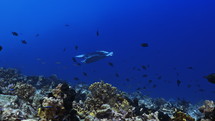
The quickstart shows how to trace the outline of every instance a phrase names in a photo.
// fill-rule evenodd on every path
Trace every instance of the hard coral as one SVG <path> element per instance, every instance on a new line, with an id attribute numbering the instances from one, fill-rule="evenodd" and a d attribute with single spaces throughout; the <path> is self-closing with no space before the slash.
<path id="1" fill-rule="evenodd" d="M 204 119 L 201 120 L 207 120 L 211 121 L 209 120 L 214 121 L 215 119 L 215 106 L 214 102 L 209 100 L 205 100 L 204 105 L 199 108 L 200 112 L 204 113 L 205 117 L 204 115 Z"/>
<path id="2" fill-rule="evenodd" d="M 70 88 L 67 84 L 59 84 L 56 88 L 52 90 L 52 93 L 48 96 L 50 97 L 45 97 L 43 101 L 42 102 L 42 106 L 43 107 L 39 108 L 38 115 L 41 119 L 41 121 L 50 120 L 55 121 L 64 120 L 71 120 L 76 121 L 77 119 L 76 115 L 76 111 L 72 109 L 72 104 L 76 94 L 74 90 Z"/>
<path id="3" fill-rule="evenodd" d="M 180 111 L 176 111 L 178 112 L 175 112 L 174 116 L 173 121 L 195 121 L 195 119 L 194 119 L 190 116 Z"/>
<path id="4" fill-rule="evenodd" d="M 199 108 L 199 111 L 203 113 L 206 113 L 211 112 L 215 109 L 215 105 L 213 101 L 207 100 L 205 100 L 204 105 Z"/>
<path id="5" fill-rule="evenodd" d="M 41 121 L 52 120 L 56 120 L 57 118 L 57 116 L 62 116 L 62 112 L 64 111 L 63 102 L 63 100 L 61 99 L 55 99 L 51 97 L 50 98 L 46 97 L 45 97 L 43 101 L 42 106 L 43 107 L 39 108 L 38 113 L 38 115 L 41 119 Z"/>
<path id="6" fill-rule="evenodd" d="M 107 83 L 105 83 L 102 81 L 100 82 L 96 82 L 92 84 L 89 88 L 89 89 L 91 93 L 88 94 L 88 98 L 85 101 L 82 106 L 80 105 L 76 105 L 76 108 L 80 117 L 84 118 L 87 117 L 94 117 L 94 119 L 99 119 L 108 118 L 106 119 L 112 118 L 112 119 L 116 118 L 116 115 L 118 115 L 117 119 L 122 119 L 128 117 L 132 115 L 132 111 L 129 111 L 132 108 L 128 102 L 117 89 L 117 88 Z M 129 112 L 129 116 L 128 113 L 128 111 Z"/>
<path id="7" fill-rule="evenodd" d="M 23 99 L 27 99 L 27 100 L 32 96 L 33 96 L 36 90 L 32 85 L 24 83 L 18 82 L 17 82 L 13 89 L 14 89 L 14 94 L 18 96 Z"/>

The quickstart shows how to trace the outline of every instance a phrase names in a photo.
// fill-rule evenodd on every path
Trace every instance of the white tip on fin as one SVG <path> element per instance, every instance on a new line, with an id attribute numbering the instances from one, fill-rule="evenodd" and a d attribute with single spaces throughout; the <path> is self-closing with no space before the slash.
<path id="1" fill-rule="evenodd" d="M 82 55 L 78 55 L 74 57 L 81 58 L 82 58 L 86 55 L 83 54 Z"/>
<path id="2" fill-rule="evenodd" d="M 113 52 L 109 52 L 106 56 L 113 56 Z"/>

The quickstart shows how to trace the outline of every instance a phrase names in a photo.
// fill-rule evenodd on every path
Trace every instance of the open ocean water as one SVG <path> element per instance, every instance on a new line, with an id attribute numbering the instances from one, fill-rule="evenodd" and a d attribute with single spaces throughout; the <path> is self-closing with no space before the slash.
<path id="1" fill-rule="evenodd" d="M 102 80 L 107 83 L 109 83 L 121 90 L 130 93 L 138 91 L 145 95 L 156 98 L 160 97 L 167 99 L 184 99 L 196 103 L 207 99 L 211 100 L 215 100 L 215 84 L 209 81 L 204 77 L 215 72 L 215 0 L 166 0 L 162 1 L 158 0 L 77 0 L 0 0 L 0 44 L 1 48 L 0 55 L 0 67 L 9 68 L 15 68 L 25 75 L 38 75 L 49 76 L 55 74 L 61 79 L 65 80 L 72 85 L 79 84 L 90 84 Z M 74 57 L 82 54 L 86 54 L 97 51 L 102 51 L 113 52 L 113 56 L 108 57 L 91 63 L 82 63 L 82 59 Z"/>

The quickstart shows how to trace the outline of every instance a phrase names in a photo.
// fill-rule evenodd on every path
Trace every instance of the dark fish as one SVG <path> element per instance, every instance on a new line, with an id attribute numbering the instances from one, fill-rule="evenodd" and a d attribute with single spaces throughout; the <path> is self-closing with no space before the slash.
<path id="1" fill-rule="evenodd" d="M 206 76 L 203 77 L 205 78 L 209 81 L 208 82 L 215 84 L 215 73 L 212 73 Z"/>
<path id="2" fill-rule="evenodd" d="M 206 90 L 202 89 L 198 89 L 199 92 L 204 92 Z"/>
<path id="3" fill-rule="evenodd" d="M 145 85 L 143 88 L 144 89 L 146 89 Z"/>
<path id="4" fill-rule="evenodd" d="M 131 80 L 129 78 L 125 78 L 127 79 L 125 80 L 129 82 Z"/>
<path id="5" fill-rule="evenodd" d="M 12 35 L 14 36 L 18 36 L 20 35 L 16 32 L 12 32 Z"/>
<path id="6" fill-rule="evenodd" d="M 117 73 L 114 74 L 116 75 L 114 76 L 119 77 L 119 74 Z"/>
<path id="7" fill-rule="evenodd" d="M 64 48 L 63 51 L 64 53 L 66 50 L 66 48 Z"/>
<path id="8" fill-rule="evenodd" d="M 191 69 L 192 71 L 193 67 L 189 66 L 191 67 L 187 67 L 187 69 Z"/>
<path id="9" fill-rule="evenodd" d="M 74 57 L 72 57 L 73 62 L 77 62 L 76 58 Z"/>
<path id="10" fill-rule="evenodd" d="M 158 86 L 155 84 L 154 83 L 152 87 L 155 88 Z"/>
<path id="11" fill-rule="evenodd" d="M 82 73 L 84 76 L 88 76 L 88 75 L 86 72 L 82 72 Z"/>
<path id="12" fill-rule="evenodd" d="M 180 86 L 181 82 L 180 80 L 177 80 L 177 86 Z"/>
<path id="13" fill-rule="evenodd" d="M 137 68 L 137 71 L 141 71 L 141 69 L 139 68 Z"/>
<path id="14" fill-rule="evenodd" d="M 153 80 L 148 80 L 148 83 L 151 83 L 152 81 Z"/>
<path id="15" fill-rule="evenodd" d="M 27 41 L 25 40 L 21 40 L 22 44 L 27 44 Z"/>
<path id="16" fill-rule="evenodd" d="M 156 78 L 159 80 L 162 79 L 162 76 L 160 76 Z"/>
<path id="17" fill-rule="evenodd" d="M 77 50 L 78 50 L 79 47 L 77 45 L 74 47 L 76 51 Z"/>
<path id="18" fill-rule="evenodd" d="M 40 35 L 41 34 L 36 34 L 35 37 L 39 37 Z"/>
<path id="19" fill-rule="evenodd" d="M 140 87 L 135 89 L 138 90 L 138 91 L 142 89 Z"/>
<path id="20" fill-rule="evenodd" d="M 75 81 L 81 80 L 77 77 L 74 77 L 73 80 L 77 80 Z"/>
<path id="21" fill-rule="evenodd" d="M 3 47 L 1 45 L 0 47 L 0 51 L 2 51 Z"/>
<path id="22" fill-rule="evenodd" d="M 187 88 L 191 88 L 191 85 L 189 84 L 188 83 Z"/>
<path id="23" fill-rule="evenodd" d="M 176 75 L 179 76 L 179 74 L 180 73 L 176 72 Z"/>
<path id="24" fill-rule="evenodd" d="M 149 46 L 148 43 L 142 43 L 141 46 L 144 47 L 148 47 Z"/>
<path id="25" fill-rule="evenodd" d="M 143 74 L 145 75 L 143 75 L 141 76 L 145 78 L 149 76 L 147 74 Z"/>
<path id="26" fill-rule="evenodd" d="M 112 62 L 108 62 L 108 65 L 112 67 L 114 66 Z"/>
<path id="27" fill-rule="evenodd" d="M 99 30 L 96 31 L 96 35 L 98 38 L 99 34 Z"/>
<path id="28" fill-rule="evenodd" d="M 134 66 L 132 69 L 132 70 L 136 70 L 137 68 Z"/>
<path id="29" fill-rule="evenodd" d="M 81 66 L 81 64 L 80 63 L 76 63 L 77 66 Z"/>
<path id="30" fill-rule="evenodd" d="M 147 70 L 147 67 L 143 65 L 142 66 L 141 65 L 142 69 Z"/>
<path id="31" fill-rule="evenodd" d="M 65 24 L 64 26 L 69 27 L 70 25 L 69 24 Z"/>

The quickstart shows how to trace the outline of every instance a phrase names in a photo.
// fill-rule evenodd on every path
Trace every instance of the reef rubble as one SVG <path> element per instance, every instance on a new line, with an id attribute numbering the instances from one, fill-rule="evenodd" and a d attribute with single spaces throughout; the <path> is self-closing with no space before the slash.
<path id="1" fill-rule="evenodd" d="M 0 68 L 0 121 L 215 121 L 215 103 L 211 100 L 206 100 L 200 104 L 196 105 L 192 104 L 185 100 L 166 100 L 162 98 L 151 98 L 138 93 L 129 94 L 121 91 L 110 84 L 103 82 L 105 81 L 96 82 L 90 85 L 79 84 L 77 85 L 70 85 L 56 76 L 45 77 L 41 76 L 28 76 L 20 74 L 16 69 L 6 68 Z"/>

